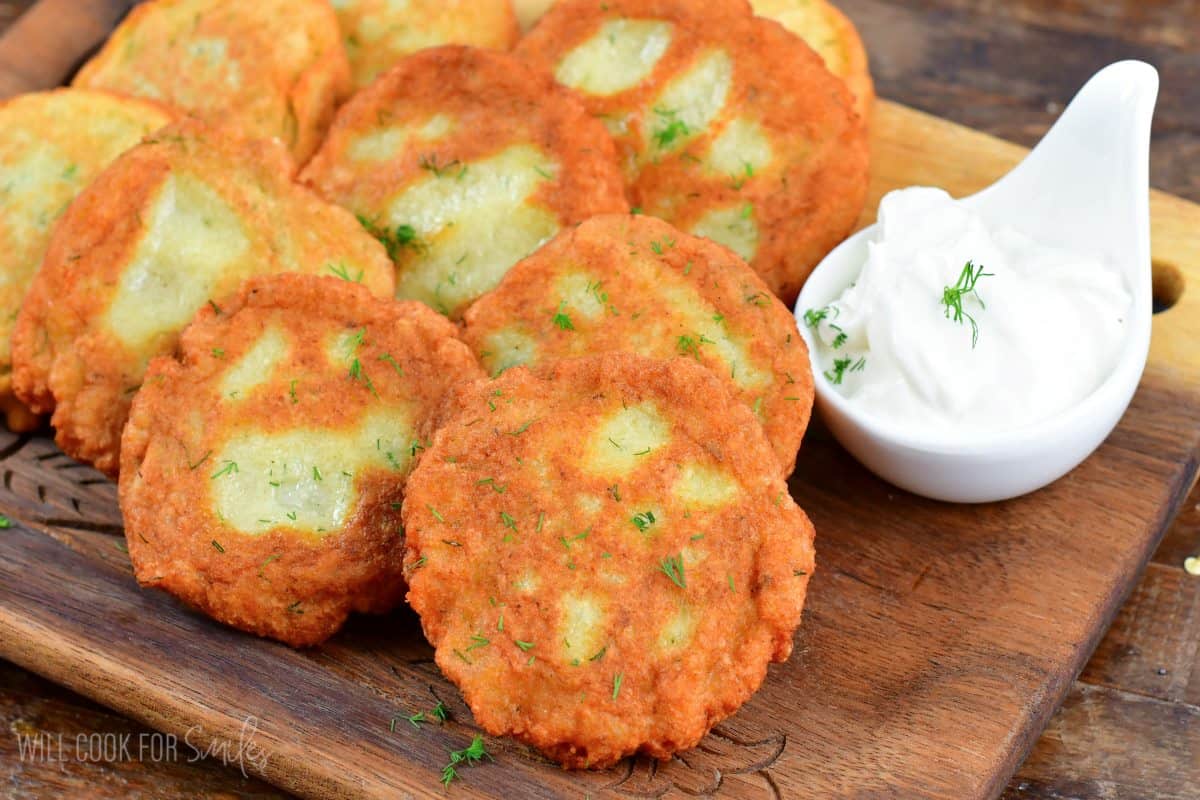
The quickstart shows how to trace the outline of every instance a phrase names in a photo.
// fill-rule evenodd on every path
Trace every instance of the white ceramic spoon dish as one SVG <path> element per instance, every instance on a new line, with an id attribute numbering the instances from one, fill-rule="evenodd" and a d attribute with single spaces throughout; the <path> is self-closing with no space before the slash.
<path id="1" fill-rule="evenodd" d="M 1103 69 L 1084 86 L 1043 140 L 1019 166 L 992 186 L 962 201 L 992 226 L 1010 226 L 1031 237 L 1105 260 L 1120 269 L 1133 296 L 1126 341 L 1111 374 L 1091 395 L 1074 407 L 1049 419 L 1004 433 L 963 440 L 910 431 L 869 416 L 849 402 L 817 368 L 814 375 L 818 411 L 841 444 L 869 469 L 896 486 L 933 499 L 965 503 L 990 502 L 1018 496 L 1048 485 L 1078 465 L 1104 441 L 1126 410 L 1139 382 L 1148 356 L 1152 316 L 1148 165 L 1151 123 L 1158 92 L 1158 76 L 1153 67 L 1138 61 L 1124 61 Z M 804 310 L 828 305 L 856 280 L 867 258 L 867 244 L 876 232 L 872 225 L 848 239 L 826 257 L 808 279 L 795 305 L 799 328 L 816 360 L 817 343 L 803 320 Z"/>

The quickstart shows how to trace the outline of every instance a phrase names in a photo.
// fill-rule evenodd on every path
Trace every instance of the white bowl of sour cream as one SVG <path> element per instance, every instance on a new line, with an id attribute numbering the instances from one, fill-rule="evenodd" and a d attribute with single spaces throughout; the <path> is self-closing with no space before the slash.
<path id="1" fill-rule="evenodd" d="M 878 223 L 859 232 L 828 255 L 809 278 L 796 304 L 797 321 L 812 356 L 818 411 L 839 441 L 869 469 L 895 485 L 926 497 L 954 502 L 987 502 L 1015 497 L 1047 485 L 1074 468 L 1104 441 L 1126 409 L 1142 375 L 1149 347 L 1152 310 L 1148 192 L 1150 125 L 1159 84 L 1154 68 L 1139 62 L 1120 62 L 1098 73 L 1081 91 L 1048 134 L 1021 165 L 988 189 L 958 202 L 939 189 L 913 188 L 891 193 L 881 203 Z"/>

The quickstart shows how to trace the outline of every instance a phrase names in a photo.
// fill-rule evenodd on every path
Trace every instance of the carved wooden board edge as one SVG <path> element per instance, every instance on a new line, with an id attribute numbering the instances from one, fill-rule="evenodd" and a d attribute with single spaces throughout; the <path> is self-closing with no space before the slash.
<path id="1" fill-rule="evenodd" d="M 46 537 L 17 523 L 0 540 L 0 655 L 160 731 L 173 734 L 193 752 L 201 752 L 298 795 L 313 798 L 379 798 L 441 795 L 437 780 L 448 751 L 465 746 L 478 729 L 455 721 L 466 709 L 456 698 L 445 698 L 452 711 L 449 723 L 414 730 L 402 716 L 395 725 L 397 707 L 371 690 L 331 677 L 315 663 L 292 651 L 221 628 L 179 610 L 170 598 L 155 592 L 138 592 L 124 575 L 106 571 Z M 646 759 L 629 760 L 603 773 L 567 773 L 534 758 L 518 743 L 488 738 L 487 746 L 497 764 L 474 769 L 454 787 L 454 796 L 548 798 L 580 794 L 646 796 L 643 792 L 623 790 L 636 777 L 653 785 L 661 766 Z M 698 782 L 690 794 L 707 795 L 718 790 L 726 775 L 755 773 L 771 796 L 781 796 L 769 771 L 788 744 L 783 734 L 748 740 L 718 727 L 698 748 L 677 758 Z M 252 708 L 276 709 L 287 724 L 283 728 L 239 705 L 238 698 L 249 696 Z M 174 649 L 171 665 L 164 667 L 156 656 L 164 645 Z M 674 788 L 669 779 L 653 797 Z M 236 653 L 236 662 L 223 660 L 221 653 Z M 106 617 L 104 626 L 91 623 L 99 615 Z"/>
<path id="2" fill-rule="evenodd" d="M 1042 703 L 1031 697 L 1030 705 L 1034 710 L 1030 723 L 1025 728 L 1025 735 L 1014 740 L 1000 768 L 987 785 L 985 798 L 999 798 L 1030 753 L 1052 718 L 1062 705 L 1073 685 L 1087 665 L 1122 607 L 1140 582 L 1155 552 L 1174 520 L 1182 510 L 1192 489 L 1200 479 L 1200 452 L 1194 452 L 1170 490 L 1170 499 L 1161 509 L 1156 519 L 1152 521 L 1153 536 L 1147 539 L 1137 556 L 1137 568 L 1123 584 L 1116 585 L 1100 604 L 1097 624 L 1089 626 L 1089 636 L 1078 647 L 1069 669 L 1060 674 L 1052 674 Z"/>

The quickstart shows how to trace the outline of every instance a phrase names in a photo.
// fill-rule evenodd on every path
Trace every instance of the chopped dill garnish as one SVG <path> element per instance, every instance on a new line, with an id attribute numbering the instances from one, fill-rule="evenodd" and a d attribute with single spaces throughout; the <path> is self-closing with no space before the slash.
<path id="1" fill-rule="evenodd" d="M 531 419 L 519 428 L 513 431 L 507 432 L 506 431 L 507 435 L 518 436 L 525 432 L 536 420 Z"/>
<path id="2" fill-rule="evenodd" d="M 434 518 L 439 522 L 444 522 L 444 518 L 438 510 L 431 505 L 427 505 L 427 508 Z"/>
<path id="3" fill-rule="evenodd" d="M 861 372 L 865 367 L 865 358 L 861 357 L 856 361 L 849 357 L 837 359 L 833 362 L 833 369 L 824 371 L 825 376 L 833 385 L 842 385 L 845 372 Z"/>
<path id="4" fill-rule="evenodd" d="M 617 700 L 623 681 L 623 672 L 619 672 L 614 675 L 613 683 L 612 700 Z"/>
<path id="5" fill-rule="evenodd" d="M 644 532 L 657 521 L 652 511 L 647 510 L 636 514 L 630 519 L 633 524 L 639 531 Z"/>
<path id="6" fill-rule="evenodd" d="M 213 451 L 210 448 L 197 462 L 188 465 L 189 470 L 193 471 L 203 464 L 212 454 Z"/>
<path id="7" fill-rule="evenodd" d="M 429 714 L 440 722 L 443 722 L 447 720 L 449 716 L 448 712 L 443 702 L 439 701 Z"/>
<path id="8" fill-rule="evenodd" d="M 553 324 L 561 330 L 575 330 L 573 323 L 569 315 L 564 312 L 565 304 L 565 300 L 560 302 L 559 306 L 553 317 Z"/>
<path id="9" fill-rule="evenodd" d="M 666 109 L 655 107 L 653 112 L 658 116 L 660 127 L 653 134 L 653 139 L 659 149 L 665 149 L 678 139 L 689 135 L 690 130 L 686 122 L 678 118 L 679 110 Z"/>
<path id="10" fill-rule="evenodd" d="M 977 322 L 972 315 L 964 310 L 963 301 L 972 293 L 982 308 L 986 309 L 983 299 L 976 290 L 977 282 L 983 277 L 995 276 L 993 273 L 986 273 L 982 264 L 977 269 L 970 259 L 965 265 L 955 285 L 944 287 L 941 303 L 945 308 L 945 317 L 957 323 L 961 324 L 965 318 L 969 322 L 972 332 L 972 350 L 976 346 L 979 334 Z"/>
<path id="11" fill-rule="evenodd" d="M 690 354 L 699 360 L 699 345 L 696 340 L 689 336 L 682 335 L 678 337 L 676 347 L 680 355 L 686 356 Z"/>
<path id="12" fill-rule="evenodd" d="M 675 239 L 667 238 L 660 242 L 657 240 L 651 242 L 650 246 L 652 251 L 657 255 L 662 255 L 664 251 L 664 245 L 669 248 L 673 248 L 675 244 Z"/>
<path id="13" fill-rule="evenodd" d="M 817 328 L 820 323 L 828 318 L 831 308 L 827 306 L 819 309 L 810 309 L 806 310 L 803 316 L 803 320 L 808 327 L 813 329 Z M 834 309 L 836 319 L 838 309 Z"/>
<path id="14" fill-rule="evenodd" d="M 484 757 L 491 758 L 485 748 L 482 736 L 476 733 L 469 747 L 456 751 L 451 751 L 449 755 L 449 763 L 443 768 L 441 781 L 447 788 L 452 781 L 458 777 L 457 766 L 461 765 L 472 766 L 479 763 Z"/>
<path id="15" fill-rule="evenodd" d="M 747 304 L 755 305 L 757 307 L 765 307 L 769 304 L 770 300 L 769 296 L 765 293 L 761 292 L 756 292 L 748 295 L 744 298 Z"/>
<path id="16" fill-rule="evenodd" d="M 467 652 L 490 645 L 490 639 L 478 634 L 471 635 L 472 644 L 465 648 L 466 653 Z"/>
<path id="17" fill-rule="evenodd" d="M 226 465 L 210 476 L 213 479 L 229 474 L 234 474 L 238 473 L 238 466 L 236 462 L 229 460 L 222 462 Z"/>
<path id="18" fill-rule="evenodd" d="M 212 547 L 222 554 L 226 552 L 225 548 L 216 540 L 214 538 L 211 542 Z"/>
<path id="19" fill-rule="evenodd" d="M 684 573 L 684 566 L 681 555 L 666 557 L 660 563 L 659 568 L 668 578 L 680 588 L 686 588 L 686 581 Z"/>
<path id="20" fill-rule="evenodd" d="M 514 518 L 505 511 L 501 511 L 500 514 L 501 519 L 504 526 L 515 531 L 518 529 Z"/>
<path id="21" fill-rule="evenodd" d="M 269 556 L 259 565 L 257 574 L 259 578 L 265 579 L 263 573 L 263 569 L 272 562 L 280 558 L 280 554 L 273 554 Z"/>
<path id="22" fill-rule="evenodd" d="M 336 276 L 348 282 L 361 283 L 364 273 L 363 269 L 360 268 L 356 276 L 351 276 L 347 267 L 344 263 L 340 263 L 327 265 L 328 269 Z"/>
<path id="23" fill-rule="evenodd" d="M 372 221 L 359 214 L 358 220 L 362 226 L 384 246 L 390 259 L 391 258 L 394 262 L 405 248 L 420 252 L 424 250 L 425 246 L 418 237 L 415 228 L 408 224 L 399 224 L 391 231 L 379 227 Z"/>
<path id="24" fill-rule="evenodd" d="M 401 367 L 390 353 L 385 353 L 379 357 L 379 361 L 384 361 L 392 365 L 400 377 L 404 377 L 405 374 L 403 368 Z"/>
<path id="25" fill-rule="evenodd" d="M 420 723 L 425 722 L 425 716 L 424 712 L 417 712 L 406 719 L 413 725 L 413 727 L 419 730 L 420 728 Z"/>
<path id="26" fill-rule="evenodd" d="M 515 643 L 521 650 L 526 652 L 534 647 L 534 643 L 518 640 L 516 640 Z"/>

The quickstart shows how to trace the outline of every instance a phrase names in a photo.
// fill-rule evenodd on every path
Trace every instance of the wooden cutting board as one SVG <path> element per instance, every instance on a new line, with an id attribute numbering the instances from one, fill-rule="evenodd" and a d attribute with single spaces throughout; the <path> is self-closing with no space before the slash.
<path id="1" fill-rule="evenodd" d="M 1130 410 L 1108 441 L 1081 467 L 1046 490 L 1006 503 L 964 508 L 918 499 L 874 479 L 816 425 L 805 442 L 790 488 L 817 526 L 818 568 L 792 660 L 772 668 L 760 693 L 694 750 L 663 764 L 633 758 L 606 772 L 566 773 L 510 740 L 486 738 L 494 760 L 464 771 L 448 794 L 463 797 L 660 796 L 978 798 L 997 796 L 1083 665 L 1197 476 L 1200 440 L 1200 207 L 1156 193 L 1152 199 L 1157 302 L 1174 306 L 1155 317 L 1151 360 Z M 301 653 L 224 628 L 136 585 L 124 550 L 114 485 L 66 457 L 46 437 L 0 434 L 0 508 L 15 524 L 0 533 L 0 655 L 178 738 L 178 758 L 204 751 L 304 797 L 441 796 L 440 772 L 449 751 L 467 746 L 476 729 L 456 690 L 440 676 L 411 612 L 355 620 L 327 646 Z M 976 191 L 1009 169 L 1024 153 L 1016 146 L 883 101 L 873 122 L 874 162 L 870 209 L 891 188 L 916 183 L 941 185 L 957 195 Z M 0 40 L 0 92 L 54 84 L 107 24 L 101 16 L 120 3 L 43 1 L 42 8 L 91 7 L 88 26 L 73 27 L 75 54 L 59 53 L 54 69 L 33 57 L 68 19 L 60 12 L 25 25 L 27 40 Z M 440 701 L 451 710 L 450 722 L 414 727 L 405 718 Z"/>

